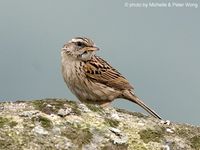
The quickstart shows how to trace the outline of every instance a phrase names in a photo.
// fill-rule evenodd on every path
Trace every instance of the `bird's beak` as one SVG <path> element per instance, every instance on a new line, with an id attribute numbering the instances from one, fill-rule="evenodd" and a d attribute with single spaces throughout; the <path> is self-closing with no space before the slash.
<path id="1" fill-rule="evenodd" d="M 68 48 L 61 48 L 61 50 L 66 50 Z"/>
<path id="2" fill-rule="evenodd" d="M 94 46 L 92 47 L 85 47 L 84 49 L 87 51 L 98 51 L 99 49 L 99 48 Z"/>

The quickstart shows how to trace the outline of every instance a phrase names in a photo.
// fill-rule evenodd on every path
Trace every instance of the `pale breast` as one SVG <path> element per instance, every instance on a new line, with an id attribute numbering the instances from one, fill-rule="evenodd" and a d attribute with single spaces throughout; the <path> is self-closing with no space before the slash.
<path id="1" fill-rule="evenodd" d="M 70 58 L 65 58 L 63 59 L 62 57 L 62 74 L 65 81 L 69 89 L 75 94 L 74 91 L 74 89 L 78 82 L 77 73 L 76 69 L 79 62 L 70 60 Z"/>
<path id="2" fill-rule="evenodd" d="M 75 61 L 70 60 L 70 58 L 64 59 L 62 59 L 62 71 L 63 77 L 68 87 L 74 95 L 76 95 L 77 98 L 82 101 L 94 101 L 92 102 L 99 101 L 111 101 L 117 97 L 121 93 L 114 90 L 114 89 L 109 87 L 105 85 L 100 83 L 94 82 L 86 77 L 82 68 L 84 62 L 81 62 L 77 60 Z"/>

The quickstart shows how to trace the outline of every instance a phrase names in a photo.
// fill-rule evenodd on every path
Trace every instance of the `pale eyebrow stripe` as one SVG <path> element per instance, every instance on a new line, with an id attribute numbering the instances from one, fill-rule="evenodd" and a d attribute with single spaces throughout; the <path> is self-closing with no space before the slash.
<path id="1" fill-rule="evenodd" d="M 91 40 L 87 38 L 83 37 L 76 37 L 74 38 L 70 41 L 68 42 L 83 42 L 88 45 L 88 44 L 91 45 L 95 46 L 95 43 Z"/>

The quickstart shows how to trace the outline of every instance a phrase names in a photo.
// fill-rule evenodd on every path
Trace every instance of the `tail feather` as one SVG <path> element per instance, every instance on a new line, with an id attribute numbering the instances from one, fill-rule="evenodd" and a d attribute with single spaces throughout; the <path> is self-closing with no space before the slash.
<path id="1" fill-rule="evenodd" d="M 154 117 L 160 119 L 162 119 L 155 111 L 150 108 L 141 100 L 136 96 L 130 92 L 126 93 L 126 91 L 124 95 L 125 97 L 125 98 L 137 104 L 145 110 Z"/>

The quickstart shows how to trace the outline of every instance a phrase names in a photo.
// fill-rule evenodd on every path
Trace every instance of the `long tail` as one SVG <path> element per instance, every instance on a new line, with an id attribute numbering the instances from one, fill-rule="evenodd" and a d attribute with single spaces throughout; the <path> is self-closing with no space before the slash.
<path id="1" fill-rule="evenodd" d="M 150 114 L 154 117 L 160 119 L 162 119 L 155 111 L 151 109 L 141 100 L 136 96 L 129 91 L 130 92 L 125 92 L 124 95 L 126 97 L 123 97 L 139 105 L 140 106 Z"/>

